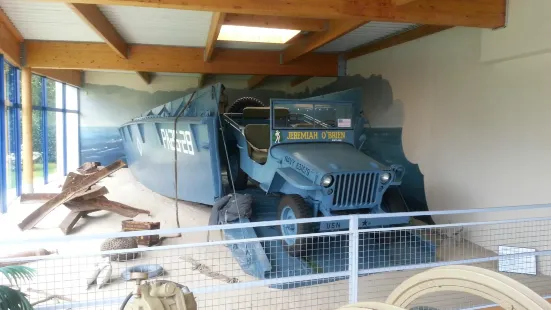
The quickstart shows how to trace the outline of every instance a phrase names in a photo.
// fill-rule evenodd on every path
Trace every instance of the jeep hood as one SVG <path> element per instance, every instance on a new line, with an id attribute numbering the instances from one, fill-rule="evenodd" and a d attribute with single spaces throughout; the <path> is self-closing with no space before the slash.
<path id="1" fill-rule="evenodd" d="M 337 172 L 344 172 L 378 170 L 383 170 L 388 168 L 360 151 L 356 150 L 352 145 L 344 143 L 291 143 L 275 145 L 271 149 L 272 156 L 285 162 L 287 157 L 302 164 L 315 171 L 321 174 Z"/>

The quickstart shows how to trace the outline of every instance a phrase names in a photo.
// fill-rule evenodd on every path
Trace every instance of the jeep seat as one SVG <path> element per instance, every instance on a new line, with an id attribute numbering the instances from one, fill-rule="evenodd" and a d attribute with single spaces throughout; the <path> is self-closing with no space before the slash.
<path id="1" fill-rule="evenodd" d="M 266 124 L 250 124 L 245 126 L 244 134 L 248 144 L 248 152 L 250 157 L 256 162 L 260 164 L 265 164 L 267 160 L 268 152 L 270 145 L 270 126 Z"/>
<path id="2" fill-rule="evenodd" d="M 270 119 L 270 107 L 247 107 L 243 109 L 243 113 L 242 115 L 244 119 Z M 286 108 L 275 108 L 274 111 L 276 119 L 286 119 L 289 114 L 289 110 Z"/>

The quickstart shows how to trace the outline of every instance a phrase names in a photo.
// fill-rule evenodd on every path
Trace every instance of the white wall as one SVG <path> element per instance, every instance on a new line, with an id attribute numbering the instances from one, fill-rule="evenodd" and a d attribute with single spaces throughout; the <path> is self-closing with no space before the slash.
<path id="1" fill-rule="evenodd" d="M 510 0 L 507 28 L 497 30 L 486 30 L 466 28 L 455 28 L 411 42 L 348 61 L 348 74 L 368 77 L 373 74 L 379 74 L 390 82 L 394 98 L 404 103 L 403 141 L 405 154 L 411 162 L 418 163 L 425 178 L 425 187 L 430 210 L 477 208 L 551 203 L 551 79 L 551 0 Z M 459 220 L 460 217 L 439 219 L 446 222 Z"/>

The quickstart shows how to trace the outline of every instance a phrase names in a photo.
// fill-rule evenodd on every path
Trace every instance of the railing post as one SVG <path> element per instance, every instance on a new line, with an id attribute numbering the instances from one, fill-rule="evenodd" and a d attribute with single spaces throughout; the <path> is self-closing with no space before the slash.
<path id="1" fill-rule="evenodd" d="M 358 302 L 358 280 L 359 258 L 358 260 L 359 252 L 359 240 L 358 225 L 359 219 L 358 215 L 350 215 L 349 232 L 349 269 L 348 267 L 350 273 L 349 278 L 349 304 L 353 304 Z"/>

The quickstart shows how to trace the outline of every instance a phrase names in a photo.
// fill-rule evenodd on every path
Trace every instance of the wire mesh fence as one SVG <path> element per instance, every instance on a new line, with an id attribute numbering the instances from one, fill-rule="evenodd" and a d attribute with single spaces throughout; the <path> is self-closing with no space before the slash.
<path id="1" fill-rule="evenodd" d="M 359 296 L 359 301 L 384 301 L 399 284 L 414 275 L 434 267 L 450 265 L 468 265 L 480 267 L 502 273 L 522 283 L 542 296 L 551 296 L 551 274 L 549 273 L 551 252 L 551 237 L 549 236 L 550 218 L 530 218 L 524 219 L 464 223 L 440 225 L 399 227 L 400 228 L 360 230 L 360 254 L 363 247 L 372 247 L 362 252 L 370 253 L 369 262 L 363 269 L 360 263 Z M 482 309 L 492 304 L 487 300 L 465 293 L 455 292 L 441 292 L 426 295 L 411 304 L 419 309 Z M 384 256 L 372 249 L 374 245 L 383 245 Z M 391 239 L 397 241 L 390 245 L 380 240 Z"/>
<path id="2" fill-rule="evenodd" d="M 235 224 L 221 226 L 187 228 L 176 230 L 161 230 L 43 239 L 0 240 L 0 253 L 10 253 L 16 248 L 58 250 L 55 254 L 39 256 L 0 259 L 0 266 L 8 264 L 25 265 L 35 270 L 34 279 L 14 284 L 0 277 L 0 285 L 10 285 L 24 292 L 37 309 L 118 309 L 126 296 L 133 290 L 136 284 L 130 280 L 130 272 L 137 270 L 149 272 L 151 280 L 169 280 L 186 286 L 194 293 L 199 309 L 334 309 L 358 301 L 384 301 L 397 286 L 409 277 L 433 267 L 447 265 L 471 265 L 501 272 L 526 285 L 542 296 L 551 295 L 551 239 L 549 232 L 551 217 L 464 222 L 439 225 L 410 225 L 397 227 L 358 229 L 358 223 L 379 215 L 354 215 L 338 217 L 349 221 L 349 229 L 345 230 L 310 234 L 299 238 L 282 237 L 277 233 L 281 224 L 329 221 L 322 219 Z M 446 292 L 422 296 L 411 305 L 411 309 L 481 309 L 491 304 L 488 300 L 458 292 Z M 100 245 L 108 238 L 134 238 L 151 234 L 171 235 L 180 231 L 184 237 L 169 239 L 161 246 L 99 251 Z M 243 238 L 205 242 L 184 243 L 187 235 L 223 230 L 226 233 L 236 229 L 241 229 Z M 260 227 L 271 233 L 258 238 L 251 238 L 250 231 Z"/>

